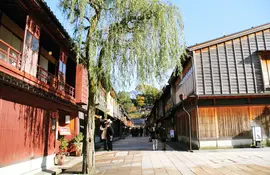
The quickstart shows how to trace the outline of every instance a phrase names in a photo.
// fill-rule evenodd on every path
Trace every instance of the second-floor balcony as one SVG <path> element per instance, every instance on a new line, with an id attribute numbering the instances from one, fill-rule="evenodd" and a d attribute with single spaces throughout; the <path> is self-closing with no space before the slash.
<path id="1" fill-rule="evenodd" d="M 2 40 L 0 38 L 0 60 L 1 60 L 13 66 L 19 70 L 21 69 L 21 58 L 22 54 L 14 48 L 6 43 Z"/>
<path id="2" fill-rule="evenodd" d="M 75 88 L 64 82 L 59 80 L 57 77 L 57 75 L 53 75 L 53 74 L 49 72 L 39 65 L 38 64 L 36 68 L 33 69 L 37 69 L 36 77 L 29 75 L 27 76 L 32 80 L 36 80 L 37 85 L 40 87 L 40 85 L 46 86 L 53 90 L 53 91 L 57 91 L 65 95 L 67 95 L 73 99 L 75 98 Z M 11 46 L 2 40 L 0 38 L 0 64 L 7 64 L 3 66 L 5 67 L 10 67 L 8 68 L 17 70 L 17 72 L 21 73 L 22 76 L 26 76 L 22 69 L 22 53 Z"/>
<path id="3" fill-rule="evenodd" d="M 98 88 L 96 94 L 95 99 L 95 103 L 98 104 L 97 107 L 98 108 L 103 111 L 105 112 L 107 107 L 106 100 L 106 93 L 104 89 L 102 88 Z"/>

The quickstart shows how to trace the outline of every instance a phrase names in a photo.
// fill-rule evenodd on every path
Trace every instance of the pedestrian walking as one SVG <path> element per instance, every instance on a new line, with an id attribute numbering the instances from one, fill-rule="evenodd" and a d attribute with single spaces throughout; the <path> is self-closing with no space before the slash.
<path id="1" fill-rule="evenodd" d="M 135 130 L 134 126 L 131 130 L 132 137 L 136 136 L 135 135 Z"/>
<path id="2" fill-rule="evenodd" d="M 108 146 L 108 151 L 112 151 L 113 149 L 112 143 L 113 139 L 114 131 L 112 127 L 111 128 L 111 123 L 113 122 L 109 121 L 108 120 L 107 127 L 106 135 Z"/>
<path id="3" fill-rule="evenodd" d="M 143 133 L 143 129 L 144 128 L 140 127 L 140 137 L 142 137 Z"/>
<path id="4" fill-rule="evenodd" d="M 150 129 L 150 133 L 153 146 L 153 151 L 157 150 L 158 148 L 158 138 L 157 134 L 158 136 L 158 131 L 156 127 L 156 124 L 154 124 Z"/>
<path id="5" fill-rule="evenodd" d="M 100 127 L 101 135 L 101 139 L 103 142 L 104 150 L 107 150 L 108 148 L 107 144 L 107 140 L 106 135 L 107 129 L 106 124 L 107 126 L 107 120 L 103 120 L 105 121 L 102 121 Z"/>
<path id="6" fill-rule="evenodd" d="M 148 137 L 148 126 L 146 126 L 144 127 L 145 135 L 143 136 Z"/>
<path id="7" fill-rule="evenodd" d="M 165 152 L 166 148 L 166 141 L 167 135 L 165 125 L 163 122 L 159 128 L 159 134 L 162 144 L 162 150 L 164 150 Z"/>

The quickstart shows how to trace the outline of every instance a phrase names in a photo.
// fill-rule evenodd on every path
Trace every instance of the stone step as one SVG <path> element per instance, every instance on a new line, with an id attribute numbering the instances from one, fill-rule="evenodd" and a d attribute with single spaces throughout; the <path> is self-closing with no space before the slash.
<path id="1" fill-rule="evenodd" d="M 55 167 L 48 169 L 47 169 L 33 175 L 58 175 L 58 174 L 62 173 L 62 169 L 61 169 Z"/>

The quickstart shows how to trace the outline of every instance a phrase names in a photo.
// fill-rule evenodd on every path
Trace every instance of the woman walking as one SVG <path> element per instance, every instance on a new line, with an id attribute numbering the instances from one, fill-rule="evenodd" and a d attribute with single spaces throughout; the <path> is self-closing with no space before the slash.
<path id="1" fill-rule="evenodd" d="M 108 148 L 107 144 L 107 140 L 106 135 L 107 129 L 106 124 L 107 126 L 107 120 L 105 120 L 101 122 L 100 128 L 101 134 L 101 138 L 103 141 L 104 146 L 104 150 L 107 150 Z"/>
<path id="2" fill-rule="evenodd" d="M 159 128 L 159 133 L 162 144 L 162 150 L 165 151 L 166 149 L 166 141 L 167 135 L 165 125 L 163 122 Z"/>
<path id="3" fill-rule="evenodd" d="M 109 120 L 107 124 L 107 130 L 106 135 L 108 146 L 108 151 L 112 151 L 113 149 L 112 144 L 114 132 L 113 128 L 111 126 L 111 121 Z"/>

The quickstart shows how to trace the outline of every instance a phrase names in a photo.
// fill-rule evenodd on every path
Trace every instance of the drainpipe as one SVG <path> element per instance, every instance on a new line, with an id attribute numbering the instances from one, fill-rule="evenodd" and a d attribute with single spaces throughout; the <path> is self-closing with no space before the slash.
<path id="1" fill-rule="evenodd" d="M 182 102 L 182 108 L 184 111 L 188 116 L 189 130 L 189 151 L 192 152 L 193 152 L 192 149 L 192 144 L 191 140 L 192 142 L 191 131 L 191 117 L 188 111 L 185 109 L 184 104 L 184 94 L 180 94 L 179 97 Z"/>
<path id="2" fill-rule="evenodd" d="M 192 152 L 193 152 L 192 149 L 192 144 L 191 140 L 192 142 L 191 131 L 191 117 L 188 111 L 185 109 L 184 105 L 183 103 L 182 107 L 185 112 L 188 116 L 189 128 L 189 151 Z"/>

